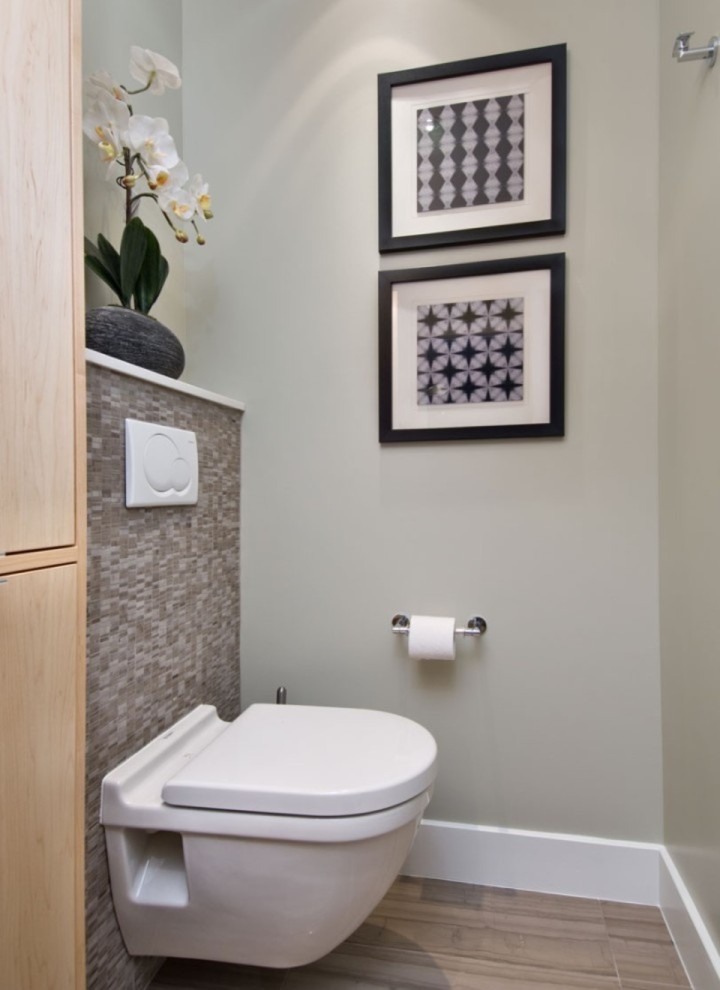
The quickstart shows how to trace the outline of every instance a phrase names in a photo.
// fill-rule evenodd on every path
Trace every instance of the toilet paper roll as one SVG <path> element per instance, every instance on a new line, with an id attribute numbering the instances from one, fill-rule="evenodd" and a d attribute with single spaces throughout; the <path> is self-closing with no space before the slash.
<path id="1" fill-rule="evenodd" d="M 413 615 L 410 619 L 408 648 L 409 656 L 414 659 L 453 660 L 455 656 L 455 617 L 448 617 Z"/>

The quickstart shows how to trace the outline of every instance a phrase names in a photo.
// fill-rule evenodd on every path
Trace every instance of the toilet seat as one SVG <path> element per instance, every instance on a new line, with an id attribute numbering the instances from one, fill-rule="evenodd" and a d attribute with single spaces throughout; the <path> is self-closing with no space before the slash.
<path id="1" fill-rule="evenodd" d="M 224 810 L 171 804 L 164 796 L 165 787 L 206 750 L 212 754 L 212 744 L 248 715 L 253 706 L 231 724 L 220 719 L 214 706 L 200 705 L 105 776 L 102 785 L 100 819 L 105 828 L 126 828 L 237 837 L 325 843 L 358 841 L 387 831 L 420 814 L 428 804 L 435 775 L 436 749 L 434 739 L 421 737 L 425 756 L 409 773 L 411 797 L 399 803 L 370 812 L 330 816 Z M 302 706 L 263 706 L 273 711 L 298 709 Z M 396 780 L 396 788 L 385 787 L 385 794 L 400 794 L 401 784 Z M 265 721 L 268 726 L 274 724 L 271 714 Z M 355 710 L 335 709 L 343 715 Z M 377 724 L 370 718 L 366 724 Z"/>
<path id="2" fill-rule="evenodd" d="M 430 733 L 421 726 L 398 715 L 376 711 L 309 706 L 254 704 L 168 779 L 162 789 L 163 802 L 180 807 L 265 814 L 322 817 L 340 817 L 377 812 L 406 802 L 426 790 L 435 779 L 436 745 Z"/>

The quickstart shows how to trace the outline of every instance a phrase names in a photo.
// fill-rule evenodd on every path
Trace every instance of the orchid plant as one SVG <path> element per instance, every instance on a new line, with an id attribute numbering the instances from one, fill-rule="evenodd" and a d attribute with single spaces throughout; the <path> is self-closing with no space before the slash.
<path id="1" fill-rule="evenodd" d="M 85 238 L 85 262 L 117 295 L 122 306 L 147 314 L 159 296 L 169 272 L 168 262 L 162 255 L 157 238 L 136 214 L 142 199 L 153 200 L 179 242 L 186 243 L 190 240 L 186 227 L 192 227 L 198 245 L 206 242 L 197 225 L 198 219 L 209 220 L 213 217 L 208 186 L 199 174 L 190 179 L 187 167 L 180 159 L 166 119 L 133 113 L 128 97 L 147 92 L 158 95 L 181 86 L 181 80 L 177 67 L 163 56 L 134 45 L 131 49 L 130 74 L 141 86 L 132 90 L 116 82 L 104 71 L 96 73 L 86 81 L 87 110 L 83 122 L 84 133 L 96 146 L 107 169 L 108 180 L 114 177 L 125 196 L 125 227 L 118 252 L 101 233 L 96 244 Z"/>

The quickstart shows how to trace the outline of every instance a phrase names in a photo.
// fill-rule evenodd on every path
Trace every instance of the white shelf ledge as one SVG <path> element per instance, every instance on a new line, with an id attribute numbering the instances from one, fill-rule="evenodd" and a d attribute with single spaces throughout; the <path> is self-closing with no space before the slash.
<path id="1" fill-rule="evenodd" d="M 240 411 L 245 411 L 245 404 L 241 402 L 212 392 L 184 382 L 179 381 L 139 367 L 135 365 L 87 348 L 85 354 L 87 363 L 102 367 L 127 376 L 154 384 L 161 387 L 223 406 Z"/>

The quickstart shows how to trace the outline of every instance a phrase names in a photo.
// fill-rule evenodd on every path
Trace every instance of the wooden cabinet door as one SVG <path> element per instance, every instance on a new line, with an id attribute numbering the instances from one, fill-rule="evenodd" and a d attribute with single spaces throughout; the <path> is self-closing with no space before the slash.
<path id="1" fill-rule="evenodd" d="M 72 170 L 73 129 L 80 129 L 80 120 L 72 120 L 71 0 L 15 0 L 2 5 L 3 22 L 0 34 L 0 134 L 4 135 L 0 190 L 3 211 L 0 238 L 0 554 L 70 545 L 75 542 L 74 518 L 73 237 Z"/>
<path id="2" fill-rule="evenodd" d="M 76 842 L 78 804 L 77 757 L 77 576 L 74 564 L 6 576 L 0 580 L 0 986 L 19 990 L 74 990 L 79 985 L 76 934 L 76 893 L 78 854 Z"/>

